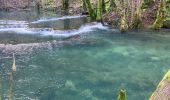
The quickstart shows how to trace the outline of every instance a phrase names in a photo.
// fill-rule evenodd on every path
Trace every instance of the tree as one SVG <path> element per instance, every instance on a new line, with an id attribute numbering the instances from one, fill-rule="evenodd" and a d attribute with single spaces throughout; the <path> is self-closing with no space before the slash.
<path id="1" fill-rule="evenodd" d="M 111 8 L 116 7 L 115 0 L 110 0 L 110 8 L 113 9 Z"/>
<path id="2" fill-rule="evenodd" d="M 156 19 L 153 25 L 153 29 L 160 29 L 163 25 L 163 21 L 165 20 L 166 16 L 166 0 L 160 0 L 159 9 L 158 7 Z"/>
<path id="3" fill-rule="evenodd" d="M 90 0 L 85 0 L 86 6 L 90 16 L 91 20 L 94 20 L 92 21 L 96 20 L 96 14 L 94 9 L 91 4 Z"/>
<path id="4" fill-rule="evenodd" d="M 125 32 L 128 28 L 128 24 L 127 21 L 128 23 L 127 18 L 127 13 L 126 9 L 127 11 L 126 6 L 126 0 L 115 0 L 115 1 L 117 12 L 120 17 L 119 25 L 119 29 L 121 32 Z"/>
<path id="5" fill-rule="evenodd" d="M 106 9 L 105 0 L 102 0 L 102 12 L 106 12 Z"/>
<path id="6" fill-rule="evenodd" d="M 132 14 L 131 12 L 132 20 L 131 18 L 132 22 L 132 26 L 130 26 L 134 29 L 137 29 L 141 27 L 142 26 L 141 15 L 141 9 L 143 1 L 144 0 L 132 0 L 132 4 L 134 5 L 134 8 L 131 8 L 135 10 L 133 10 L 134 12 L 134 14 L 131 10 Z"/>
<path id="7" fill-rule="evenodd" d="M 86 0 L 82 0 L 83 2 L 83 7 L 85 13 L 87 11 Z"/>
<path id="8" fill-rule="evenodd" d="M 102 1 L 104 0 L 98 0 L 97 13 L 96 20 L 98 21 L 102 21 Z"/>
<path id="9" fill-rule="evenodd" d="M 69 0 L 62 0 L 62 9 L 64 10 L 64 14 L 67 15 L 69 12 Z"/>
<path id="10" fill-rule="evenodd" d="M 62 0 L 62 6 L 63 10 L 68 10 L 69 8 L 69 0 Z"/>

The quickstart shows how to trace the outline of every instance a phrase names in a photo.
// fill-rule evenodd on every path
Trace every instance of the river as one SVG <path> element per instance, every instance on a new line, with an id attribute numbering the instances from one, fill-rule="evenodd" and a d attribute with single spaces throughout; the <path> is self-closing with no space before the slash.
<path id="1" fill-rule="evenodd" d="M 149 97 L 154 90 L 166 71 L 169 69 L 170 63 L 170 35 L 168 31 L 158 31 L 144 30 L 127 32 L 126 34 L 121 34 L 117 29 L 113 29 L 96 22 L 90 22 L 86 16 L 63 16 L 60 14 L 56 14 L 52 12 L 46 12 L 39 14 L 33 11 L 31 12 L 22 11 L 20 12 L 0 12 L 0 73 L 2 90 L 1 92 L 3 100 L 8 98 L 10 85 L 9 76 L 11 72 L 12 62 L 12 55 L 14 52 L 15 56 L 17 69 L 13 76 L 12 96 L 13 100 L 116 100 L 119 89 L 126 89 L 127 95 L 127 100 L 148 100 Z"/>

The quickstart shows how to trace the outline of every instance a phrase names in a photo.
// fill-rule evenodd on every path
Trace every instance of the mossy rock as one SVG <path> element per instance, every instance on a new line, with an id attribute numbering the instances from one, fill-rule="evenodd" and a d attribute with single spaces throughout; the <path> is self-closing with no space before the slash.
<path id="1" fill-rule="evenodd" d="M 118 99 L 116 100 L 126 100 L 126 91 L 122 89 L 122 90 L 119 91 Z"/>
<path id="2" fill-rule="evenodd" d="M 163 28 L 167 28 L 170 29 L 170 19 L 166 20 L 163 22 Z"/>

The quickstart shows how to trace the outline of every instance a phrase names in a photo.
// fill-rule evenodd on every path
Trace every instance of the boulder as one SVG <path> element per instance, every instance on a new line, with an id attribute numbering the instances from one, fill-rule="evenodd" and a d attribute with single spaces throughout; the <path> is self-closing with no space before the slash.
<path id="1" fill-rule="evenodd" d="M 163 23 L 163 28 L 167 28 L 170 29 L 170 20 L 165 20 Z"/>

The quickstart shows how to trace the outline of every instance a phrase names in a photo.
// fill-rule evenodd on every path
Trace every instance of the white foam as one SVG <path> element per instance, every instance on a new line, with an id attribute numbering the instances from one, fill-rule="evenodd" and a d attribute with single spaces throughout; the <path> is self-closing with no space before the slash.
<path id="1" fill-rule="evenodd" d="M 0 29 L 0 33 L 3 32 L 13 32 L 19 34 L 34 34 L 36 33 L 30 30 L 31 29 L 23 28 L 2 28 L 4 29 Z"/>
<path id="2" fill-rule="evenodd" d="M 21 21 L 11 20 L 0 20 L 0 24 L 6 24 L 4 25 L 8 24 L 12 25 L 11 24 L 15 25 L 22 24 L 29 24 L 25 21 Z"/>
<path id="3" fill-rule="evenodd" d="M 60 31 L 55 32 L 55 30 L 51 31 L 52 32 L 46 31 L 44 31 L 40 33 L 41 35 L 46 36 L 53 36 L 64 37 L 68 37 L 80 34 L 85 33 L 87 33 L 93 31 L 97 29 L 103 30 L 107 30 L 109 28 L 105 26 L 104 26 L 100 23 L 92 23 L 85 25 L 81 26 L 77 31 L 76 29 L 72 30 Z"/>
<path id="4" fill-rule="evenodd" d="M 8 20 L 0 20 L 0 27 L 1 31 L 5 29 L 5 30 L 9 30 L 15 28 L 27 28 L 28 26 L 28 22 L 24 21 Z"/>
<path id="5" fill-rule="evenodd" d="M 82 16 L 79 15 L 75 16 L 65 16 L 57 18 L 44 18 L 30 23 L 38 23 L 42 22 L 55 21 L 59 20 L 72 19 L 84 17 L 85 17 L 87 16 Z"/>
<path id="6" fill-rule="evenodd" d="M 103 30 L 107 30 L 109 28 L 105 26 L 104 26 L 100 23 L 92 22 L 94 23 L 90 23 L 82 26 L 78 29 L 66 30 L 60 30 L 46 29 L 26 28 L 8 28 L 0 29 L 0 33 L 3 32 L 13 32 L 17 34 L 31 34 L 36 35 L 47 36 L 62 37 L 68 37 L 84 33 L 87 33 L 93 31 L 97 29 Z"/>

